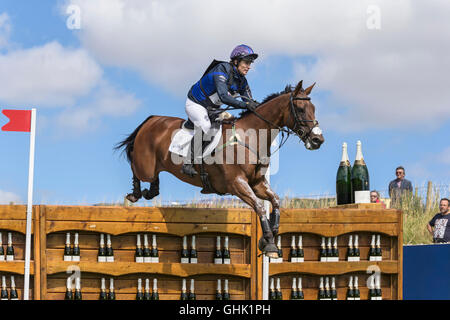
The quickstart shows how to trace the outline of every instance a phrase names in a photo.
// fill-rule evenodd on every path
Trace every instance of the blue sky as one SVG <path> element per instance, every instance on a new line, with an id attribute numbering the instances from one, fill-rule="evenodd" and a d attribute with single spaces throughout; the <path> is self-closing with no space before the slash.
<path id="1" fill-rule="evenodd" d="M 279 153 L 279 171 L 271 177 L 271 184 L 278 195 L 305 196 L 335 194 L 335 173 L 340 162 L 342 142 L 348 142 L 350 161 L 354 161 L 357 140 L 362 140 L 364 156 L 369 169 L 371 189 L 386 190 L 398 164 L 406 167 L 406 178 L 421 187 L 429 180 L 444 186 L 444 196 L 449 196 L 450 163 L 448 75 L 450 70 L 450 46 L 441 40 L 449 38 L 450 27 L 446 14 L 450 9 L 446 2 L 432 1 L 420 4 L 408 1 L 349 1 L 347 5 L 331 10 L 326 1 L 319 4 L 313 1 L 287 1 L 282 4 L 259 0 L 257 7 L 249 1 L 240 5 L 251 14 L 244 19 L 237 14 L 229 17 L 229 6 L 240 3 L 211 1 L 214 17 L 198 14 L 204 1 L 151 2 L 147 1 L 126 2 L 122 0 L 96 1 L 42 1 L 32 7 L 29 2 L 3 0 L 0 4 L 0 109 L 18 109 L 37 108 L 34 204 L 88 204 L 120 201 L 131 189 L 131 172 L 126 159 L 113 151 L 113 146 L 136 128 L 150 114 L 185 117 L 184 104 L 187 92 L 213 58 L 225 60 L 234 46 L 241 43 L 249 44 L 260 56 L 247 77 L 255 98 L 260 101 L 268 94 L 282 90 L 287 83 L 294 84 L 303 79 L 306 86 L 317 82 L 311 95 L 326 141 L 318 151 L 308 151 L 292 136 Z M 0 136 L 0 203 L 26 203 L 29 141 L 29 134 L 1 131 Z M 161 173 L 161 198 L 162 203 L 200 198 L 200 189 L 180 182 L 168 173 Z M 81 30 L 67 29 L 65 9 L 71 3 L 81 8 Z M 380 29 L 368 27 L 371 17 L 369 6 L 375 4 L 379 11 Z M 7 123 L 7 117 L 0 115 L 0 127 Z M 303 19 L 298 19 L 299 9 L 306 13 Z"/>

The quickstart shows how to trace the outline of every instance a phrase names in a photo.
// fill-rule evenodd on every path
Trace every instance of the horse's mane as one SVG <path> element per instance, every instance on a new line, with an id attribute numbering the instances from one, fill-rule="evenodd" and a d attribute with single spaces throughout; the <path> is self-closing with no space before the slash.
<path id="1" fill-rule="evenodd" d="M 283 94 L 292 92 L 295 88 L 288 84 L 283 91 L 273 93 L 265 97 L 261 103 L 257 108 L 258 108 L 266 103 Z M 249 110 L 245 110 L 241 112 L 240 113 L 238 117 L 241 118 L 247 115 L 253 113 Z"/>

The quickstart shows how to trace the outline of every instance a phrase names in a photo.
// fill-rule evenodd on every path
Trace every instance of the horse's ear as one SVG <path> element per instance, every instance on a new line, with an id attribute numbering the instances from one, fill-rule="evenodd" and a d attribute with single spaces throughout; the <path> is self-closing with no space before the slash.
<path id="1" fill-rule="evenodd" d="M 312 90 L 316 83 L 313 83 L 311 86 L 306 89 L 305 90 L 305 94 L 308 95 L 310 94 Z"/>
<path id="2" fill-rule="evenodd" d="M 294 96 L 299 95 L 297 94 L 301 91 L 303 91 L 302 85 L 303 81 L 302 79 L 297 85 L 295 89 L 293 94 Z"/>

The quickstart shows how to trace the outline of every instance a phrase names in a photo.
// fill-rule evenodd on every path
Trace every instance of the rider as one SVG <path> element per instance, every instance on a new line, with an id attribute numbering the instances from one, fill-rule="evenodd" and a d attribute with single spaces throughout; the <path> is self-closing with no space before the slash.
<path id="1" fill-rule="evenodd" d="M 245 77 L 249 70 L 251 63 L 259 56 L 248 46 L 243 44 L 234 48 L 230 56 L 230 62 L 214 61 L 210 66 L 201 79 L 193 85 L 188 93 L 185 109 L 189 119 L 195 126 L 201 129 L 200 133 L 207 134 L 211 127 L 210 117 L 220 112 L 220 106 L 223 104 L 238 108 L 254 110 L 258 103 L 252 99 L 251 92 Z M 191 156 L 186 157 L 182 168 L 182 172 L 192 177 L 197 174 L 193 164 L 196 159 L 202 159 L 202 154 L 197 155 L 198 151 L 194 149 L 194 137 L 191 142 Z M 210 141 L 204 141 L 202 145 L 203 150 Z M 243 96 L 242 101 L 236 99 L 237 94 Z"/>

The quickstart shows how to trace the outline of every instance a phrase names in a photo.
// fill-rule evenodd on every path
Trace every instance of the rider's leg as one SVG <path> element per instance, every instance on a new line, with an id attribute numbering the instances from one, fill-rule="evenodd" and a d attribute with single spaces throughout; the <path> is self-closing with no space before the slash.
<path id="1" fill-rule="evenodd" d="M 201 163 L 203 147 L 202 138 L 202 133 L 206 133 L 211 129 L 211 125 L 207 110 L 202 106 L 187 98 L 185 110 L 190 120 L 194 123 L 196 132 L 191 142 L 190 154 L 191 156 L 186 158 L 182 168 L 182 172 L 191 176 L 198 174 L 194 168 L 194 163 Z"/>

